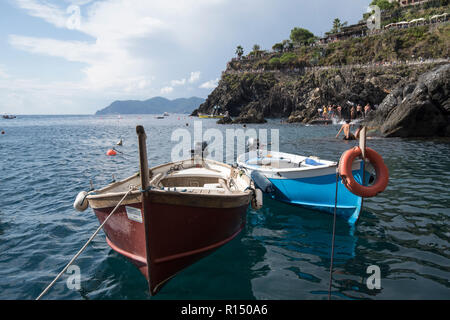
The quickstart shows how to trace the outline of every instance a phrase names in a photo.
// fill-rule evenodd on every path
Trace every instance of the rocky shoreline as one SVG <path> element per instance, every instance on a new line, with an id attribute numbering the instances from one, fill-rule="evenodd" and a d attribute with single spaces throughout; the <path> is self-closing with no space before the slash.
<path id="1" fill-rule="evenodd" d="M 390 136 L 442 135 L 447 136 L 450 130 L 442 127 L 448 127 L 448 115 L 449 109 L 448 94 L 449 88 L 447 72 L 449 65 L 448 59 L 436 62 L 390 65 L 356 66 L 313 68 L 296 73 L 291 70 L 274 72 L 224 72 L 217 88 L 209 95 L 207 99 L 192 115 L 212 112 L 212 108 L 217 105 L 221 107 L 223 112 L 228 111 L 229 117 L 221 119 L 218 123 L 264 123 L 266 118 L 283 118 L 290 122 L 311 123 L 318 118 L 318 109 L 325 105 L 341 105 L 343 118 L 349 118 L 351 103 L 364 105 L 368 103 L 372 106 L 379 106 L 367 119 L 367 124 L 380 129 L 381 135 Z M 403 129 L 397 129 L 395 119 L 402 122 L 400 114 L 409 114 L 408 106 L 412 103 L 419 105 L 415 100 L 427 101 L 427 94 L 434 97 L 417 112 L 426 112 L 425 121 L 433 123 L 433 129 L 423 132 L 401 124 Z M 422 88 L 425 86 L 432 86 L 431 93 Z M 398 108 L 399 115 L 393 112 Z M 405 98 L 408 102 L 401 103 Z M 416 124 L 421 125 L 420 119 Z"/>

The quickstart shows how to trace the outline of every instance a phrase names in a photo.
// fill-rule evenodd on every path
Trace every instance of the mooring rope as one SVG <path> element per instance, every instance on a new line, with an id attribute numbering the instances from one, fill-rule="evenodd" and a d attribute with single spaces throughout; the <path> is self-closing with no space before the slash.
<path id="1" fill-rule="evenodd" d="M 134 190 L 134 187 L 130 186 L 130 190 L 127 192 L 108 216 L 103 222 L 97 229 L 89 239 L 78 252 L 70 261 L 64 268 L 56 277 L 42 292 L 36 299 L 36 300 L 40 300 L 40 299 L 56 282 L 64 273 L 68 268 L 78 257 L 86 248 L 88 245 L 95 237 L 98 233 L 103 227 L 104 225 L 115 212 L 128 195 L 128 194 Z"/>
<path id="2" fill-rule="evenodd" d="M 333 269 L 334 248 L 335 246 L 335 236 L 336 224 L 337 206 L 338 189 L 339 169 L 339 162 L 338 164 L 336 174 L 336 186 L 335 197 L 334 216 L 333 223 L 332 240 L 331 251 L 330 272 L 329 285 L 328 296 L 328 300 L 331 300 L 332 277 Z"/>

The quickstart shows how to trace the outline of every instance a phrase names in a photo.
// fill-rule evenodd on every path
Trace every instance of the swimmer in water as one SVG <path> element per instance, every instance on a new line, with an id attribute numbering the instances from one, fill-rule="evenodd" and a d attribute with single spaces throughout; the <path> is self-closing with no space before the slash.
<path id="1" fill-rule="evenodd" d="M 341 127 L 339 131 L 336 136 L 336 138 L 338 138 L 341 132 L 344 131 L 344 136 L 343 140 L 356 140 L 356 139 L 352 132 L 351 134 L 350 127 L 350 121 L 348 120 L 346 120 L 344 124 Z"/>

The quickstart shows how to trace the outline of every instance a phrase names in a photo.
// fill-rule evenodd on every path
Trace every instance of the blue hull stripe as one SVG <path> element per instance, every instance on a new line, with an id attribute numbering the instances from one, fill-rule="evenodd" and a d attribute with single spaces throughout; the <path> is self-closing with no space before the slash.
<path id="1" fill-rule="evenodd" d="M 335 202 L 336 182 L 336 175 L 332 174 L 323 176 L 297 179 L 269 179 L 275 188 L 275 191 L 272 197 L 277 200 L 307 208 L 333 214 Z M 359 216 L 361 210 L 362 198 L 351 193 L 341 182 L 341 178 L 339 176 L 338 189 L 337 214 L 346 219 L 351 223 L 355 223 Z M 362 179 L 361 174 L 362 170 L 352 171 L 356 181 L 361 183 Z M 370 175 L 366 173 L 367 181 Z"/>

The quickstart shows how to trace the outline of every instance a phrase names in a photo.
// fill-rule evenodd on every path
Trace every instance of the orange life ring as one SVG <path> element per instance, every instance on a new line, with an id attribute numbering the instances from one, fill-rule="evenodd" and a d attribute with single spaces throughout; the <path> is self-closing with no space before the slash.
<path id="1" fill-rule="evenodd" d="M 388 169 L 382 158 L 377 152 L 370 148 L 366 148 L 366 157 L 374 167 L 376 172 L 376 180 L 372 186 L 364 186 L 360 184 L 354 179 L 352 171 L 352 166 L 354 159 L 362 155 L 361 148 L 357 147 L 352 148 L 343 153 L 339 162 L 339 174 L 341 177 L 343 183 L 349 191 L 356 195 L 363 197 L 372 197 L 385 190 L 388 184 L 389 176 Z"/>

